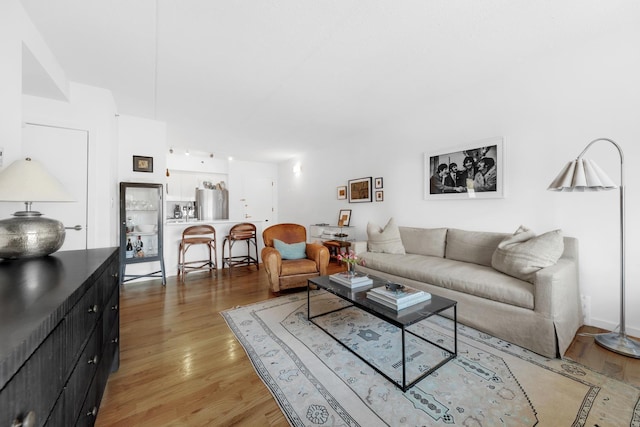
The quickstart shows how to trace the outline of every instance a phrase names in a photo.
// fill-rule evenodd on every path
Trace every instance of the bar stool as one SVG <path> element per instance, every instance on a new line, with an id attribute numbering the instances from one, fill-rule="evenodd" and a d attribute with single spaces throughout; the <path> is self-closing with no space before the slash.
<path id="1" fill-rule="evenodd" d="M 223 242 L 222 255 L 223 266 L 228 265 L 230 273 L 232 272 L 232 267 L 239 266 L 249 266 L 255 264 L 258 270 L 259 270 L 256 230 L 256 226 L 251 223 L 241 223 L 235 225 L 230 229 L 229 233 L 225 238 Z M 232 248 L 237 241 L 245 241 L 247 246 L 247 254 L 234 256 L 232 254 Z M 253 245 L 255 252 L 255 257 L 251 256 L 251 245 Z M 229 251 L 229 256 L 225 256 L 225 247 L 228 245 Z"/>
<path id="2" fill-rule="evenodd" d="M 183 230 L 178 253 L 178 279 L 182 274 L 182 280 L 184 281 L 187 273 L 194 271 L 208 271 L 217 270 L 217 253 L 216 232 L 214 227 L 209 225 L 197 225 L 190 226 Z M 208 259 L 190 261 L 186 261 L 186 253 L 193 245 L 205 245 L 208 252 Z"/>

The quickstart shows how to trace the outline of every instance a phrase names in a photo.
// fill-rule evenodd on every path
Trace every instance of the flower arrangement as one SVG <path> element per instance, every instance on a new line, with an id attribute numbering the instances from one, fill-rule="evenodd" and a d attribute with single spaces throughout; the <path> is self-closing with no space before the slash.
<path id="1" fill-rule="evenodd" d="M 366 265 L 364 259 L 359 259 L 353 250 L 349 250 L 349 251 L 343 254 L 343 253 L 338 254 L 337 257 L 338 261 L 342 261 L 342 262 L 346 263 L 349 271 L 354 271 L 356 265 Z"/>

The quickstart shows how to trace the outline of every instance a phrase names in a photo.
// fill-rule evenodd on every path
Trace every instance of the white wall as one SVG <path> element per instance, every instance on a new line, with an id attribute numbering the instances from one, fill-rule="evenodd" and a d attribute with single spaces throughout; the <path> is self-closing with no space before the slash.
<path id="1" fill-rule="evenodd" d="M 3 150 L 3 167 L 17 159 L 21 153 L 22 125 L 25 121 L 90 130 L 90 164 L 91 172 L 89 184 L 90 201 L 88 239 L 90 247 L 114 246 L 116 237 L 104 232 L 104 224 L 114 225 L 117 218 L 114 207 L 114 197 L 115 167 L 117 160 L 113 154 L 116 139 L 114 115 L 115 107 L 111 93 L 106 90 L 71 84 L 66 79 L 64 72 L 27 16 L 19 2 L 15 0 L 0 1 L 0 56 L 3 62 L 0 71 L 0 146 Z M 31 59 L 39 62 L 41 77 L 58 88 L 63 97 L 68 97 L 68 102 L 54 101 L 48 99 L 22 95 L 23 59 L 23 44 L 28 48 Z"/>
<path id="2" fill-rule="evenodd" d="M 116 182 L 117 178 L 117 137 L 115 117 L 116 107 L 111 93 L 107 90 L 79 84 L 70 83 L 70 102 L 57 101 L 28 95 L 23 96 L 23 121 L 28 122 L 87 130 L 89 137 L 88 219 L 87 234 L 89 248 L 116 246 L 117 242 L 116 236 L 111 233 L 104 233 L 105 225 L 116 226 L 118 215 L 117 207 L 118 203 Z"/>
<path id="3" fill-rule="evenodd" d="M 138 182 L 164 184 L 166 180 L 166 123 L 158 121 L 125 115 L 118 115 L 117 119 L 118 129 L 118 182 Z M 141 172 L 133 171 L 133 155 L 153 158 L 153 172 Z"/>
<path id="4" fill-rule="evenodd" d="M 640 210 L 640 186 L 633 177 L 640 154 L 638 115 L 640 111 L 640 50 L 637 45 L 640 35 L 640 26 L 622 28 L 602 39 L 588 40 L 571 51 L 550 51 L 502 74 L 480 86 L 466 87 L 462 81 L 457 92 L 435 100 L 415 97 L 406 108 L 366 135 L 354 138 L 352 144 L 339 153 L 317 150 L 279 166 L 280 195 L 279 200 L 280 220 L 309 224 L 319 222 L 336 223 L 339 209 L 353 209 L 351 223 L 364 232 L 368 220 L 383 226 L 392 215 L 400 225 L 432 227 L 446 226 L 474 230 L 513 232 L 522 223 L 539 233 L 558 228 L 580 240 L 581 293 L 591 297 L 591 324 L 611 329 L 619 322 L 619 217 L 617 192 L 587 193 L 555 193 L 545 189 L 566 162 L 575 158 L 592 139 L 609 136 L 623 147 L 627 168 L 626 208 L 627 216 L 627 332 L 640 337 L 640 311 L 634 309 L 640 301 L 640 266 L 634 261 L 640 257 L 640 248 L 634 243 L 640 235 L 640 224 L 634 220 Z M 494 136 L 504 136 L 506 141 L 506 195 L 505 199 L 436 201 L 423 201 L 423 152 L 454 147 Z M 367 176 L 384 178 L 384 203 L 351 204 L 336 199 L 336 186 L 347 185 L 347 180 Z M 618 183 L 620 170 L 617 150 L 601 141 L 586 156 L 594 160 Z M 296 178 L 291 171 L 296 161 L 302 162 L 302 174 Z"/>

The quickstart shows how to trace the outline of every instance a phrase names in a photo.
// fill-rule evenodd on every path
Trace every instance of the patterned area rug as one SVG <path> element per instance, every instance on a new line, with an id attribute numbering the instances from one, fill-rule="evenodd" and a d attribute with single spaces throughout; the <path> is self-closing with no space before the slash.
<path id="1" fill-rule="evenodd" d="M 592 371 L 572 361 L 546 358 L 462 325 L 458 325 L 458 356 L 421 381 L 404 393 L 317 327 L 307 321 L 307 293 L 300 293 L 222 312 L 228 325 L 244 348 L 258 373 L 275 398 L 292 426 L 468 426 L 640 426 L 640 390 Z M 392 378 L 401 378 L 400 330 L 354 307 L 323 316 L 323 325 L 346 342 L 349 347 L 367 356 L 367 360 L 384 370 Z M 452 342 L 453 322 L 437 316 L 412 326 L 414 333 L 447 346 Z M 417 375 L 428 368 L 436 354 L 417 338 L 407 338 L 407 369 Z M 322 291 L 313 291 L 313 313 L 329 311 L 344 305 L 344 301 Z"/>

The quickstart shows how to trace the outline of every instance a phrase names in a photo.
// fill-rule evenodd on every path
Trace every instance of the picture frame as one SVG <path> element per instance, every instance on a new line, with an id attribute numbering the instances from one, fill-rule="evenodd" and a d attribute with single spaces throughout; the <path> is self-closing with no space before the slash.
<path id="1" fill-rule="evenodd" d="M 340 200 L 346 200 L 347 198 L 347 186 L 340 186 L 338 187 L 337 188 L 337 199 Z"/>
<path id="2" fill-rule="evenodd" d="M 461 146 L 442 149 L 424 153 L 424 175 L 423 179 L 425 200 L 458 200 L 474 199 L 503 198 L 505 193 L 505 145 L 503 137 L 494 137 L 469 143 Z M 456 173 L 451 174 L 451 170 L 455 165 Z"/>
<path id="3" fill-rule="evenodd" d="M 374 188 L 377 189 L 382 189 L 383 187 L 383 178 L 381 177 L 377 177 L 379 178 L 375 178 L 374 183 Z"/>
<path id="4" fill-rule="evenodd" d="M 133 172 L 144 172 L 153 173 L 153 157 L 144 156 L 140 156 L 134 155 L 133 158 Z"/>
<path id="5" fill-rule="evenodd" d="M 384 195 L 382 190 L 379 190 L 375 191 L 375 200 L 376 202 L 380 202 L 384 201 Z"/>
<path id="6" fill-rule="evenodd" d="M 349 180 L 348 190 L 349 203 L 355 203 L 372 202 L 372 177 L 368 177 L 364 178 Z"/>
<path id="7" fill-rule="evenodd" d="M 348 209 L 341 209 L 339 212 L 338 222 L 338 226 L 341 227 L 348 227 L 350 223 L 351 214 L 352 210 Z"/>

